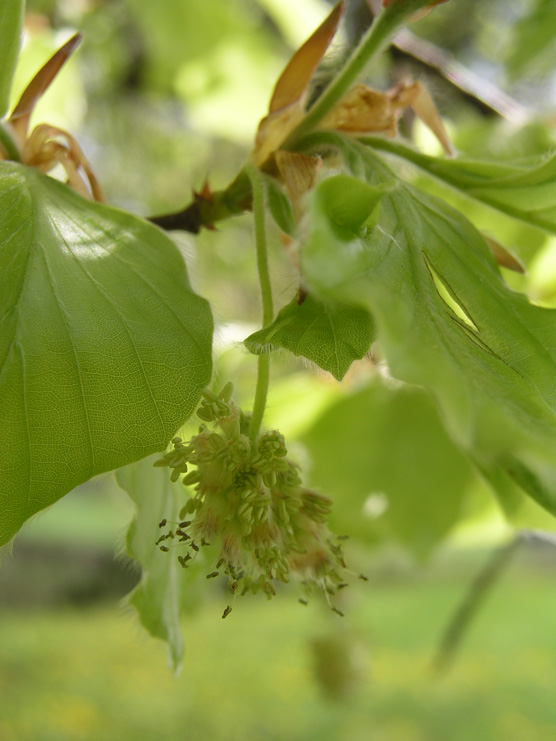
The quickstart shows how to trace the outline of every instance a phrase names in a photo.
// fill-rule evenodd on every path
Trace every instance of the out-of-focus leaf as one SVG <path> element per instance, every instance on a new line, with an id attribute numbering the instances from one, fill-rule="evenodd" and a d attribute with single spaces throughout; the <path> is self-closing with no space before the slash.
<path id="1" fill-rule="evenodd" d="M 157 228 L 125 212 L 85 200 L 68 187 L 32 169 L 8 162 L 0 164 L 0 545 L 14 536 L 25 520 L 94 475 L 132 462 L 163 448 L 191 413 L 211 375 L 212 321 L 207 303 L 191 291 L 182 257 L 170 239 Z"/>
<path id="2" fill-rule="evenodd" d="M 180 613 L 187 595 L 185 590 L 191 591 L 191 585 L 198 573 L 194 566 L 184 570 L 179 564 L 175 554 L 161 552 L 155 544 L 164 530 L 159 529 L 159 524 L 164 518 L 171 522 L 179 520 L 179 511 L 184 502 L 184 489 L 182 483 L 171 483 L 168 468 L 153 468 L 153 462 L 160 456 L 151 456 L 116 471 L 116 481 L 135 503 L 136 515 L 130 525 L 127 536 L 127 553 L 140 563 L 142 570 L 142 580 L 128 597 L 129 602 L 137 611 L 141 622 L 150 634 L 167 642 L 169 657 L 175 670 L 179 670 L 184 650 L 184 644 L 180 624 Z"/>
<path id="3" fill-rule="evenodd" d="M 336 530 L 368 542 L 384 539 L 392 539 L 403 544 L 420 557 L 425 556 L 447 533 L 461 515 L 463 497 L 474 476 L 470 463 L 448 436 L 432 400 L 423 390 L 408 386 L 394 386 L 376 379 L 371 385 L 329 406 L 302 438 L 309 451 L 311 459 L 311 480 L 325 493 L 333 497 L 335 503 L 331 521 Z"/>
<path id="4" fill-rule="evenodd" d="M 399 143 L 365 137 L 362 141 L 402 157 L 469 196 L 510 216 L 550 232 L 556 235 L 556 155 L 539 155 L 512 162 L 504 161 L 491 162 L 461 158 L 453 159 L 441 159 L 422 154 Z"/>
<path id="5" fill-rule="evenodd" d="M 506 287 L 484 239 L 465 218 L 442 201 L 400 182 L 383 195 L 378 208 L 370 201 L 367 222 L 357 219 L 350 232 L 345 223 L 340 231 L 333 217 L 335 196 L 341 194 L 345 185 L 332 179 L 315 188 L 311 209 L 311 226 L 302 253 L 303 272 L 310 288 L 323 298 L 350 301 L 367 309 L 374 317 L 381 346 L 393 374 L 399 379 L 428 388 L 438 401 L 451 432 L 485 473 L 500 468 L 542 506 L 556 514 L 556 311 L 537 307 Z M 360 145 L 335 137 L 352 168 L 372 183 L 391 178 L 391 172 Z M 362 194 L 370 189 L 368 183 L 361 183 Z"/>
<path id="6" fill-rule="evenodd" d="M 245 345 L 254 355 L 278 348 L 284 348 L 315 363 L 321 368 L 331 373 L 338 380 L 342 379 L 354 360 L 361 359 L 368 351 L 374 338 L 374 328 L 371 316 L 363 309 L 334 301 L 322 302 L 310 295 L 299 305 L 295 299 L 280 311 L 272 324 L 252 334 L 245 341 Z"/>
<path id="7" fill-rule="evenodd" d="M 509 46 L 509 52 L 506 64 L 507 69 L 511 77 L 516 78 L 531 72 L 549 71 L 553 69 L 556 50 L 556 4 L 551 0 L 536 0 L 532 4 L 530 12 L 523 17 L 514 25 L 512 42 Z"/>
<path id="8" fill-rule="evenodd" d="M 4 116 L 8 109 L 11 86 L 20 46 L 25 4 L 23 0 L 3 0 L 0 7 L 0 119 Z"/>

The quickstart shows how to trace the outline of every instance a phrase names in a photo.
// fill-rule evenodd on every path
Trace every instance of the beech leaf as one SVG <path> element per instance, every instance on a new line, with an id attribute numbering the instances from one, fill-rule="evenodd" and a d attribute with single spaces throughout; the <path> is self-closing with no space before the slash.
<path id="1" fill-rule="evenodd" d="M 439 199 L 401 182 L 391 185 L 392 172 L 377 157 L 358 144 L 329 134 L 326 141 L 335 140 L 356 172 L 376 188 L 380 180 L 391 183 L 378 204 L 369 201 L 367 220 L 362 223 L 360 217 L 339 229 L 333 215 L 335 197 L 345 192 L 345 183 L 331 178 L 313 191 L 310 212 L 310 229 L 302 249 L 302 268 L 309 287 L 323 300 L 335 299 L 360 305 L 374 315 L 381 349 L 395 378 L 427 388 L 436 398 L 451 432 L 485 474 L 499 469 L 525 489 L 530 496 L 554 514 L 556 506 L 556 310 L 537 307 L 507 287 L 482 236 L 464 216 Z M 360 189 L 362 196 L 370 190 L 369 184 L 353 177 L 352 190 Z"/>
<path id="2" fill-rule="evenodd" d="M 258 354 L 282 347 L 298 356 L 304 357 L 330 373 L 338 380 L 342 379 L 354 360 L 361 359 L 368 351 L 374 338 L 374 326 L 368 311 L 335 301 L 321 302 L 309 294 L 300 306 L 295 300 L 280 311 L 273 323 L 251 335 L 243 342 L 251 353 Z"/>
<path id="3" fill-rule="evenodd" d="M 191 291 L 183 259 L 173 242 L 161 230 L 135 216 L 104 205 L 87 201 L 67 186 L 23 165 L 4 161 L 0 170 L 0 545 L 10 540 L 26 519 L 98 473 L 120 467 L 166 447 L 170 438 L 192 413 L 211 374 L 212 321 L 208 304 Z"/>
<path id="4" fill-rule="evenodd" d="M 25 3 L 21 0 L 2 0 L 0 7 L 0 47 L 1 51 L 0 58 L 0 119 L 4 116 L 8 108 L 12 81 L 17 61 L 21 40 L 21 34 L 23 26 Z"/>
<path id="5" fill-rule="evenodd" d="M 372 382 L 332 404 L 313 423 L 301 440 L 309 451 L 311 461 L 310 480 L 338 502 L 333 508 L 330 521 L 333 528 L 369 543 L 394 540 L 409 548 L 419 557 L 425 557 L 459 520 L 466 494 L 476 477 L 470 463 L 446 432 L 434 403 L 426 391 L 412 386 L 388 383 L 376 377 Z"/>
<path id="6" fill-rule="evenodd" d="M 463 157 L 455 159 L 444 159 L 425 155 L 398 142 L 391 142 L 363 136 L 360 141 L 366 144 L 388 151 L 413 163 L 423 170 L 467 195 L 512 217 L 556 235 L 556 154 L 535 156 L 516 161 L 494 162 L 469 159 Z"/>

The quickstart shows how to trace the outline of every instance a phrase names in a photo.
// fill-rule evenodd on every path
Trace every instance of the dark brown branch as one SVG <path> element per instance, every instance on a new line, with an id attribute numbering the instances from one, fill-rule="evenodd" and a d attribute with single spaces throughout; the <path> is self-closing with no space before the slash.
<path id="1" fill-rule="evenodd" d="M 215 223 L 251 209 L 252 203 L 252 197 L 250 181 L 243 168 L 234 180 L 225 190 L 211 192 L 207 182 L 200 193 L 195 193 L 192 202 L 183 209 L 177 212 L 164 215 L 150 217 L 148 220 L 166 230 L 181 230 L 196 234 L 203 228 L 213 229 Z"/>
<path id="2" fill-rule="evenodd" d="M 181 211 L 164 215 L 149 217 L 149 221 L 168 231 L 177 230 L 182 230 L 194 234 L 198 234 L 203 224 L 201 212 L 198 201 L 195 200 L 189 205 Z"/>

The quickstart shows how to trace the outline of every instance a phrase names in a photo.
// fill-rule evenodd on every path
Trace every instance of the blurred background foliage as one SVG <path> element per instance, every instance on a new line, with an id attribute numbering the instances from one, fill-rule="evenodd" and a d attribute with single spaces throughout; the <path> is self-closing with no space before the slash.
<path id="1" fill-rule="evenodd" d="M 167 673 L 160 644 L 143 638 L 135 622 L 110 608 L 137 583 L 138 573 L 120 553 L 133 508 L 109 474 L 82 486 L 24 529 L 0 570 L 0 738 L 4 741 L 31 739 L 169 738 L 274 739 L 554 739 L 556 731 L 556 635 L 554 631 L 556 551 L 550 541 L 522 547 L 471 627 L 455 668 L 442 680 L 431 678 L 430 663 L 445 627 L 489 553 L 511 538 L 515 527 L 554 531 L 553 520 L 516 490 L 505 513 L 447 435 L 435 406 L 422 390 L 400 386 L 387 378 L 377 346 L 369 357 L 354 364 L 342 385 L 286 354 L 275 357 L 267 424 L 281 428 L 314 485 L 334 499 L 333 528 L 351 536 L 347 549 L 350 565 L 370 578 L 346 589 L 343 623 L 316 604 L 301 608 L 294 593 L 280 594 L 279 602 L 245 601 L 224 624 L 220 620 L 222 595 L 216 587 L 185 616 L 186 662 L 179 681 Z M 14 101 L 42 62 L 76 29 L 84 33 L 82 46 L 37 107 L 33 123 L 45 121 L 73 132 L 89 157 L 111 203 L 143 215 L 179 210 L 208 177 L 214 188 L 225 187 L 248 155 L 259 119 L 265 114 L 272 86 L 287 58 L 325 16 L 332 3 L 316 0 L 29 0 L 24 43 L 13 89 Z M 420 79 L 432 90 L 458 152 L 477 157 L 520 158 L 554 149 L 556 6 L 551 0 L 453 0 L 411 28 L 412 54 L 401 40 L 368 75 L 368 83 L 383 90 L 404 78 Z M 195 289 L 211 301 L 217 324 L 215 384 L 234 379 L 239 402 L 250 407 L 256 362 L 238 344 L 257 327 L 259 309 L 250 220 L 244 215 L 196 237 L 174 234 L 185 255 Z M 528 269 L 523 276 L 503 271 L 510 285 L 543 305 L 556 306 L 556 244 L 543 233 L 453 194 L 408 169 L 406 175 L 460 208 L 478 226 L 514 252 Z M 341 37 L 319 78 L 324 81 L 373 18 L 365 0 L 351 0 Z M 289 302 L 297 289 L 297 272 L 273 232 L 271 257 L 277 309 Z M 409 114 L 402 120 L 402 132 L 426 152 L 438 154 L 437 145 Z M 474 90 L 463 91 L 446 78 L 470 73 Z"/>

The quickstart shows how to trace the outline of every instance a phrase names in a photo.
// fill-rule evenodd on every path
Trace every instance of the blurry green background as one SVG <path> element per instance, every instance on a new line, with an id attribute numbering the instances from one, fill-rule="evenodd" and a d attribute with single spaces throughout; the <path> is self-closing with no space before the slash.
<path id="1" fill-rule="evenodd" d="M 286 433 L 292 455 L 302 462 L 315 486 L 335 500 L 334 529 L 352 535 L 346 547 L 348 565 L 370 577 L 367 583 L 354 578 L 344 594 L 343 621 L 317 601 L 304 608 L 290 589 L 268 604 L 263 598 L 239 601 L 227 621 L 220 619 L 226 596 L 214 585 L 183 620 L 187 657 L 179 679 L 168 671 L 163 644 L 144 636 L 133 613 L 117 607 L 139 578 L 137 571 L 122 553 L 126 527 L 134 510 L 109 474 L 84 485 L 30 523 L 16 539 L 12 553 L 3 552 L 0 573 L 0 741 L 98 739 L 294 739 L 408 741 L 456 739 L 545 740 L 556 738 L 556 548 L 547 540 L 532 539 L 518 550 L 470 627 L 450 673 L 439 678 L 431 666 L 445 628 L 492 552 L 512 537 L 512 526 L 553 531 L 552 520 L 517 494 L 513 508 L 504 514 L 447 436 L 431 400 L 417 389 L 403 389 L 385 379 L 378 348 L 374 358 L 357 362 L 342 385 L 291 356 L 276 357 L 267 423 Z M 225 187 L 247 155 L 274 82 L 289 55 L 325 16 L 331 5 L 322 0 L 33 0 L 28 3 L 27 31 L 14 86 L 14 101 L 42 62 L 76 29 L 84 33 L 83 45 L 56 80 L 35 113 L 34 123 L 45 121 L 73 132 L 91 161 L 110 202 L 143 215 L 179 210 L 208 176 L 214 188 Z M 517 100 L 516 115 L 503 120 L 480 101 L 449 86 L 443 76 L 398 50 L 386 55 L 367 81 L 383 89 L 408 76 L 425 81 L 435 96 L 458 150 L 476 156 L 525 156 L 554 147 L 556 5 L 548 0 L 451 0 L 411 30 L 449 52 L 480 79 L 498 86 Z M 215 382 L 235 380 L 239 401 L 250 407 L 256 362 L 238 345 L 256 326 L 259 307 L 249 218 L 240 217 L 196 238 L 177 233 L 196 290 L 211 301 L 217 324 Z M 514 251 L 528 268 L 526 276 L 504 275 L 511 285 L 547 305 L 556 305 L 556 245 L 542 233 L 465 201 L 466 215 Z M 296 272 L 273 233 L 271 258 L 277 308 L 289 302 L 297 287 Z M 329 63 L 332 67 L 371 20 L 366 3 L 351 0 L 342 37 Z M 418 124 L 406 116 L 401 129 L 427 151 L 436 153 L 435 145 Z"/>

